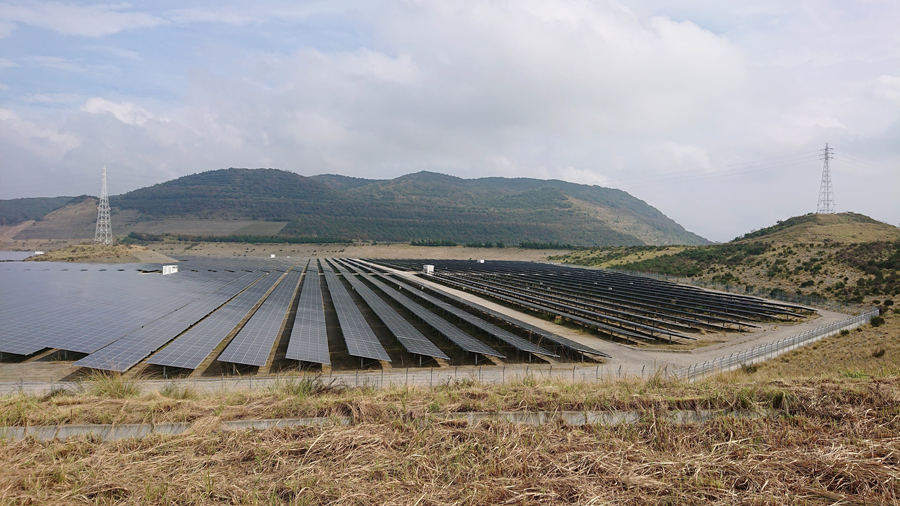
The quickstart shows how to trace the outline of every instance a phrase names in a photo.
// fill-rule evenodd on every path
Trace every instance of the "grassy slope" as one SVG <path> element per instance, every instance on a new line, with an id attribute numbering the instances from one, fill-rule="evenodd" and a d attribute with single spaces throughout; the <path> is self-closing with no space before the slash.
<path id="1" fill-rule="evenodd" d="M 610 248 L 577 251 L 550 259 L 576 264 L 656 273 L 728 285 L 748 286 L 823 297 L 846 302 L 881 304 L 884 300 L 897 299 L 900 294 L 900 240 L 895 239 L 896 228 L 859 215 L 848 213 L 823 218 L 815 215 L 793 218 L 768 229 L 750 234 L 730 243 L 698 247 L 648 247 Z M 804 237 L 844 237 L 845 228 L 853 223 L 865 225 L 865 234 L 857 233 L 877 240 L 873 242 L 827 240 L 822 242 L 804 242 L 797 239 Z"/>
<path id="2" fill-rule="evenodd" d="M 745 242 L 762 240 L 779 244 L 785 244 L 833 241 L 831 242 L 851 243 L 900 240 L 900 228 L 881 222 L 857 213 L 848 212 L 835 214 L 809 214 L 788 219 L 773 226 L 748 233 L 738 238 L 733 242 Z"/>

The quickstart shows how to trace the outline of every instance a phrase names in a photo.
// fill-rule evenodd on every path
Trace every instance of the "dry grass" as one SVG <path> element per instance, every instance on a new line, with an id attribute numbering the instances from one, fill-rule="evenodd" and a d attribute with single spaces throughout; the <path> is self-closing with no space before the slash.
<path id="1" fill-rule="evenodd" d="M 200 393 L 185 385 L 173 386 L 138 397 L 131 389 L 103 379 L 76 392 L 58 392 L 40 397 L 24 394 L 0 397 L 0 426 L 25 426 L 71 424 L 103 424 L 191 422 L 210 417 L 229 420 L 306 417 L 351 416 L 354 420 L 383 421 L 417 419 L 432 413 L 452 413 L 482 411 L 573 411 L 717 409 L 777 409 L 788 393 L 780 382 L 763 384 L 714 379 L 687 384 L 656 379 L 617 381 L 601 384 L 529 380 L 496 386 L 467 382 L 444 385 L 435 388 L 349 389 L 309 382 L 286 382 L 269 389 Z M 830 388 L 855 388 L 849 379 L 838 379 Z"/>
<path id="2" fill-rule="evenodd" d="M 821 377 L 878 378 L 900 376 L 900 315 L 890 311 L 884 314 L 884 324 L 877 327 L 866 325 L 856 330 L 827 338 L 759 365 L 752 374 L 757 379 L 761 381 L 788 378 Z M 734 373 L 738 378 L 741 374 Z"/>
<path id="3" fill-rule="evenodd" d="M 900 495 L 900 371 L 872 378 L 829 372 L 798 364 L 817 378 L 773 379 L 763 364 L 752 376 L 741 371 L 689 384 L 657 378 L 596 384 L 527 380 L 498 386 L 461 382 L 429 388 L 348 389 L 314 380 L 293 380 L 259 391 L 200 393 L 182 384 L 143 395 L 117 376 L 99 376 L 86 381 L 78 392 L 58 392 L 41 397 L 17 395 L 0 398 L 0 425 L 23 425 L 189 421 L 193 428 L 185 434 L 106 442 L 86 437 L 46 442 L 30 440 L 0 442 L 0 503 L 5 504 L 774 504 L 896 504 Z M 638 411 L 644 416 L 636 425 L 571 427 L 562 422 L 536 427 L 493 420 L 470 424 L 431 416 L 474 411 Z M 302 427 L 261 431 L 215 431 L 220 420 L 275 418 L 349 415 L 351 426 Z M 757 418 L 721 416 L 705 423 L 681 425 L 666 421 L 665 412 L 673 410 L 722 409 L 763 413 Z M 848 339 L 872 340 L 872 332 L 894 332 L 900 316 L 888 317 L 885 324 L 807 348 L 809 356 L 846 344 Z"/>
<path id="4" fill-rule="evenodd" d="M 782 386 L 780 415 L 768 418 L 719 418 L 703 424 L 675 425 L 658 418 L 652 401 L 647 404 L 645 418 L 637 424 L 610 427 L 551 424 L 538 427 L 494 421 L 475 423 L 429 421 L 426 416 L 396 416 L 396 405 L 420 406 L 428 396 L 416 391 L 394 401 L 392 410 L 386 398 L 356 403 L 354 425 L 229 432 L 211 431 L 217 419 L 197 418 L 194 430 L 182 435 L 107 442 L 81 438 L 50 442 L 22 441 L 0 445 L 0 458 L 6 464 L 0 474 L 0 495 L 6 502 L 20 504 L 523 504 L 554 503 L 581 504 L 713 504 L 830 503 L 895 504 L 900 492 L 900 413 L 897 382 L 807 382 Z M 492 394 L 475 384 L 446 388 L 465 397 Z M 544 400 L 552 399 L 553 385 L 534 385 Z"/>

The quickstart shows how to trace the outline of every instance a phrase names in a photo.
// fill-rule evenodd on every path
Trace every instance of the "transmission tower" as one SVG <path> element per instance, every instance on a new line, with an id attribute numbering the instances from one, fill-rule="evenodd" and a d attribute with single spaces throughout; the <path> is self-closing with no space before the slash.
<path id="1" fill-rule="evenodd" d="M 829 164 L 829 160 L 833 157 L 832 150 L 826 142 L 826 147 L 821 151 L 822 155 L 820 155 L 824 162 L 816 214 L 832 214 L 835 210 L 835 205 Z"/>
<path id="2" fill-rule="evenodd" d="M 94 242 L 108 245 L 112 244 L 113 240 L 111 228 L 110 211 L 107 186 L 107 169 L 104 164 L 102 171 L 101 190 L 100 199 L 98 209 L 98 214 L 95 232 Z"/>

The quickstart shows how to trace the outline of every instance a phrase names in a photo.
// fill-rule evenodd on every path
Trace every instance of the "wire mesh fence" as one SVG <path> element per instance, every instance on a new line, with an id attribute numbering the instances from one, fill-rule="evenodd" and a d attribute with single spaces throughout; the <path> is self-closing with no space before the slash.
<path id="1" fill-rule="evenodd" d="M 838 333 L 843 330 L 851 330 L 869 322 L 872 317 L 880 315 L 877 307 L 863 313 L 832 324 L 817 328 L 783 339 L 694 365 L 671 371 L 676 378 L 689 380 L 701 377 L 708 374 L 728 371 L 743 366 L 763 362 L 810 343 Z"/>

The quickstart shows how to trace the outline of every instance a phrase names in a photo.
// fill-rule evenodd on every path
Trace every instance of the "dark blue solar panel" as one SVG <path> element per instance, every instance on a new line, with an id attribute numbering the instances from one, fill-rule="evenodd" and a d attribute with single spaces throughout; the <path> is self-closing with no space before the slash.
<path id="1" fill-rule="evenodd" d="M 394 335 L 398 340 L 410 353 L 449 360 L 449 357 L 445 354 L 426 337 L 389 305 L 382 300 L 378 295 L 348 271 L 338 266 L 340 271 L 383 323 Z"/>
<path id="2" fill-rule="evenodd" d="M 264 366 L 266 363 L 286 317 L 302 273 L 300 270 L 290 271 L 229 344 L 217 360 L 224 362 L 258 366 Z"/>
<path id="3" fill-rule="evenodd" d="M 323 269 L 327 285 L 334 305 L 349 354 L 353 356 L 391 362 L 390 358 L 345 288 L 330 267 L 323 263 Z"/>
<path id="4" fill-rule="evenodd" d="M 313 259 L 310 263 L 303 284 L 286 356 L 289 359 L 322 364 L 330 364 L 330 360 L 325 317 L 317 260 Z"/>

